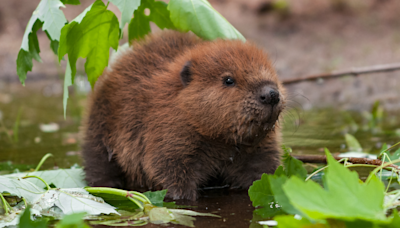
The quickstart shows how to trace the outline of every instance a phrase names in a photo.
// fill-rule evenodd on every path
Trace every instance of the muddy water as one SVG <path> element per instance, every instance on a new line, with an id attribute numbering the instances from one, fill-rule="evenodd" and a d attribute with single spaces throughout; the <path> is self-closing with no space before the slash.
<path id="1" fill-rule="evenodd" d="M 46 153 L 52 153 L 55 157 L 47 161 L 43 167 L 47 169 L 55 167 L 68 168 L 75 164 L 80 165 L 81 163 L 79 143 L 81 139 L 78 133 L 82 115 L 85 108 L 86 92 L 87 86 L 81 85 L 71 95 L 68 105 L 67 118 L 63 118 L 62 99 L 62 85 L 59 80 L 49 81 L 30 82 L 25 88 L 17 83 L 10 83 L 0 82 L 0 174 L 4 174 L 17 168 L 21 170 L 34 167 Z M 393 144 L 400 140 L 400 120 L 397 113 L 384 113 L 382 119 L 371 122 L 368 112 L 340 111 L 333 109 L 310 110 L 294 109 L 287 110 L 281 123 L 283 127 L 283 144 L 292 147 L 294 153 L 303 154 L 323 154 L 323 148 L 327 147 L 333 152 L 348 152 L 344 138 L 345 133 L 353 134 L 359 141 L 365 152 L 378 153 L 383 143 Z M 226 189 L 210 190 L 203 192 L 203 196 L 196 202 L 180 201 L 176 204 L 194 206 L 195 211 L 215 213 L 221 215 L 221 219 L 202 217 L 197 219 L 195 223 L 196 227 L 262 227 L 255 221 L 263 219 L 253 213 L 253 208 L 246 192 L 233 192 Z M 157 227 L 154 225 L 147 225 L 147 227 Z M 17 121 L 19 111 L 21 115 Z M 175 225 L 167 227 L 181 227 Z"/>

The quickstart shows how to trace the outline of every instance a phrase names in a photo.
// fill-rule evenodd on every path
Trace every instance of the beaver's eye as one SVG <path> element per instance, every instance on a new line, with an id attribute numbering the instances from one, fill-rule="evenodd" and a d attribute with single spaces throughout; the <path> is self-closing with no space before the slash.
<path id="1" fill-rule="evenodd" d="M 234 86 L 235 84 L 235 82 L 233 78 L 231 77 L 227 77 L 225 78 L 224 79 L 224 85 L 229 86 Z"/>

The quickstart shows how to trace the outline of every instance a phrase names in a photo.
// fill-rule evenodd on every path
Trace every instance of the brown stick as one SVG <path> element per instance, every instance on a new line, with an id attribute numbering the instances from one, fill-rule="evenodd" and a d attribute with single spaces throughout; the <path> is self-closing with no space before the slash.
<path id="1" fill-rule="evenodd" d="M 325 155 L 291 155 L 295 158 L 305 163 L 327 163 Z M 380 166 L 382 165 L 382 161 L 378 159 L 363 158 L 349 157 L 348 158 L 347 157 L 349 163 L 350 162 L 354 164 L 368 164 L 373 165 Z M 388 166 L 396 169 L 400 169 L 400 167 L 392 164 Z M 343 159 L 343 157 L 333 156 L 335 160 L 339 160 Z"/>
<path id="2" fill-rule="evenodd" d="M 346 70 L 334 71 L 330 73 L 326 73 L 307 76 L 300 77 L 291 79 L 286 79 L 282 80 L 282 83 L 286 85 L 304 81 L 308 81 L 320 79 L 325 78 L 333 78 L 347 75 L 351 75 L 356 76 L 360 74 L 366 74 L 378 72 L 387 72 L 391 71 L 400 70 L 400 63 L 394 63 L 396 64 L 391 64 L 377 65 L 365 67 L 356 67 L 349 70 Z"/>

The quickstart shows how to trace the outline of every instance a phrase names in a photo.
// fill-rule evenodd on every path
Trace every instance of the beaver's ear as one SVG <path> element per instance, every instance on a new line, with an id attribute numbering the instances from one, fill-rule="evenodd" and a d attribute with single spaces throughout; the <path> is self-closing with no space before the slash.
<path id="1" fill-rule="evenodd" d="M 180 73 L 181 80 L 184 87 L 185 87 L 189 84 L 192 79 L 191 66 L 191 62 L 189 61 L 187 61 L 183 67 Z"/>

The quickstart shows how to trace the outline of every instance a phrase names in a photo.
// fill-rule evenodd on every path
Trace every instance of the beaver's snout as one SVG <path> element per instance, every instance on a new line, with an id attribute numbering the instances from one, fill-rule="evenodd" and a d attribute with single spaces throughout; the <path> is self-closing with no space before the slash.
<path id="1" fill-rule="evenodd" d="M 264 105 L 274 105 L 278 104 L 280 100 L 279 93 L 277 90 L 269 86 L 265 86 L 263 87 L 262 87 L 259 93 L 259 101 Z"/>

